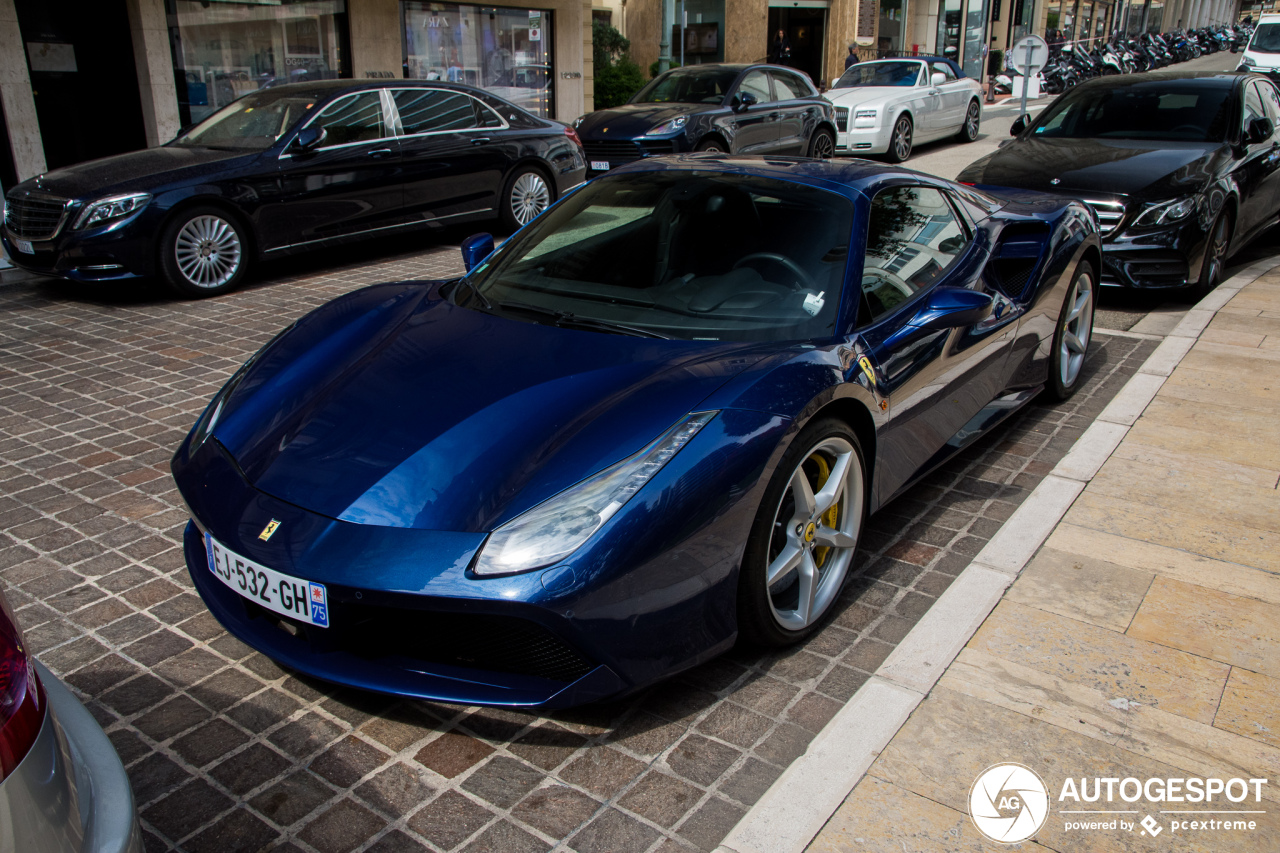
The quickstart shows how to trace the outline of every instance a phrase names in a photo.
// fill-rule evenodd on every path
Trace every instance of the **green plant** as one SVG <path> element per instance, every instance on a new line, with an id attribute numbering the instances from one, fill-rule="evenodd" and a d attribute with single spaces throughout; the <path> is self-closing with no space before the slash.
<path id="1" fill-rule="evenodd" d="M 651 63 L 648 70 L 650 78 L 658 77 L 658 61 L 655 61 Z M 681 67 L 679 62 L 671 61 L 669 64 L 669 70 Z"/>
<path id="2" fill-rule="evenodd" d="M 630 41 L 622 36 L 616 28 L 598 21 L 592 21 L 592 38 L 594 69 L 594 104 L 597 109 L 609 108 L 623 104 L 646 83 L 641 69 L 629 56 Z"/>
<path id="3" fill-rule="evenodd" d="M 624 56 L 615 63 L 601 71 L 598 66 L 595 72 L 594 97 L 594 104 L 597 109 L 605 109 L 626 103 L 646 82 L 640 67 L 628 57 Z"/>

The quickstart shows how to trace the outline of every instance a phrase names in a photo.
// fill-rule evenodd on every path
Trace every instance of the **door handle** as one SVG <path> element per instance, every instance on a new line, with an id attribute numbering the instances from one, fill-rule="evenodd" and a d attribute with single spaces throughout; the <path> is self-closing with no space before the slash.
<path id="1" fill-rule="evenodd" d="M 480 145 L 489 143 L 491 139 L 487 137 L 483 137 L 479 138 L 474 138 L 470 141 L 472 145 Z"/>
<path id="2" fill-rule="evenodd" d="M 367 156 L 377 158 L 387 157 L 393 153 L 391 149 L 387 148 L 385 149 L 377 149 L 367 152 Z"/>
<path id="3" fill-rule="evenodd" d="M 773 112 L 769 114 L 769 120 L 775 121 L 779 119 L 781 113 Z"/>

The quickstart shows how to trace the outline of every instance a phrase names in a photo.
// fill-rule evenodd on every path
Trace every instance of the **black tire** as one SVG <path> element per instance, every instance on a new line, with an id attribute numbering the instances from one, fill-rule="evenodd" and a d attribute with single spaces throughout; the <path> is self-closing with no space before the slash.
<path id="1" fill-rule="evenodd" d="M 893 163 L 903 162 L 910 157 L 913 147 L 913 122 L 910 115 L 904 113 L 896 118 L 887 153 L 888 160 Z"/>
<path id="2" fill-rule="evenodd" d="M 979 134 L 981 115 L 981 106 L 975 98 L 969 104 L 966 110 L 965 119 L 957 136 L 958 141 L 965 143 L 970 143 L 976 140 Z"/>
<path id="3" fill-rule="evenodd" d="M 854 563 L 858 538 L 866 520 L 867 478 L 865 460 L 855 432 L 844 421 L 825 417 L 808 424 L 793 441 L 782 458 L 764 494 L 745 549 L 738 587 L 739 636 L 750 645 L 776 648 L 796 643 L 816 631 L 831 611 Z M 825 493 L 833 502 L 826 511 L 805 512 L 798 509 L 794 479 L 803 475 L 819 507 Z M 767 580 L 771 564 L 776 568 L 789 562 L 785 552 L 798 555 L 792 568 L 776 572 L 771 590 Z M 824 488 L 844 465 L 844 478 L 829 491 Z M 800 602 L 807 574 L 809 593 L 806 605 Z M 836 537 L 845 544 L 822 546 L 821 541 L 836 541 Z"/>
<path id="4" fill-rule="evenodd" d="M 701 140 L 695 148 L 695 152 L 724 153 L 729 153 L 726 145 L 718 138 L 712 137 Z"/>
<path id="5" fill-rule="evenodd" d="M 835 148 L 835 137 L 828 128 L 818 128 L 813 135 L 808 146 L 808 157 L 815 159 L 830 159 L 834 156 Z"/>
<path id="6" fill-rule="evenodd" d="M 1226 207 L 1219 213 L 1210 232 L 1199 280 L 1186 291 L 1186 299 L 1191 302 L 1197 302 L 1220 284 L 1228 256 L 1228 252 L 1233 234 L 1234 218 L 1230 208 Z"/>
<path id="7" fill-rule="evenodd" d="M 1063 401 L 1071 397 L 1079 387 L 1092 336 L 1099 286 L 1097 275 L 1090 261 L 1081 261 L 1074 271 L 1055 328 L 1045 395 L 1052 401 Z"/>
<path id="8" fill-rule="evenodd" d="M 504 226 L 513 231 L 517 230 L 535 218 L 555 201 L 556 195 L 554 184 L 541 169 L 534 166 L 526 165 L 517 168 L 508 179 L 503 191 L 501 206 L 501 216 Z"/>
<path id="9" fill-rule="evenodd" d="M 204 205 L 183 210 L 166 224 L 161 233 L 159 244 L 159 265 L 162 277 L 168 286 L 186 298 L 203 298 L 219 295 L 235 289 L 241 282 L 249 265 L 250 246 L 246 229 L 237 218 L 221 207 Z"/>

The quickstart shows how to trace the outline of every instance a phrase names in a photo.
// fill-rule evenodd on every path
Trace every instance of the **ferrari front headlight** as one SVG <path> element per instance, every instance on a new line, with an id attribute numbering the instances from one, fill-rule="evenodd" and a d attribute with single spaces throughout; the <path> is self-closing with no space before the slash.
<path id="1" fill-rule="evenodd" d="M 691 414 L 637 454 L 565 490 L 499 527 L 485 542 L 473 568 L 477 575 L 492 576 L 527 571 L 548 566 L 573 553 L 610 519 L 690 441 L 718 412 L 710 411 Z"/>

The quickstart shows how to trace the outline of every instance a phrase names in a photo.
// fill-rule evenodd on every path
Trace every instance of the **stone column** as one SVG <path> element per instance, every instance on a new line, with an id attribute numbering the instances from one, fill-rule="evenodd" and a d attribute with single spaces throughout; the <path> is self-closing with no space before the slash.
<path id="1" fill-rule="evenodd" d="M 403 44 L 401 32 L 402 23 L 399 0 L 352 0 L 347 4 L 351 49 L 351 70 L 353 78 L 403 78 Z"/>
<path id="2" fill-rule="evenodd" d="M 30 79 L 26 61 L 25 46 L 20 32 L 14 0 L 0 0 L 0 94 L 17 177 L 20 182 L 46 171 L 46 163 Z"/>
<path id="3" fill-rule="evenodd" d="M 155 147 L 168 141 L 176 135 L 181 125 L 172 57 L 164 0 L 126 0 L 147 143 L 148 147 Z"/>

